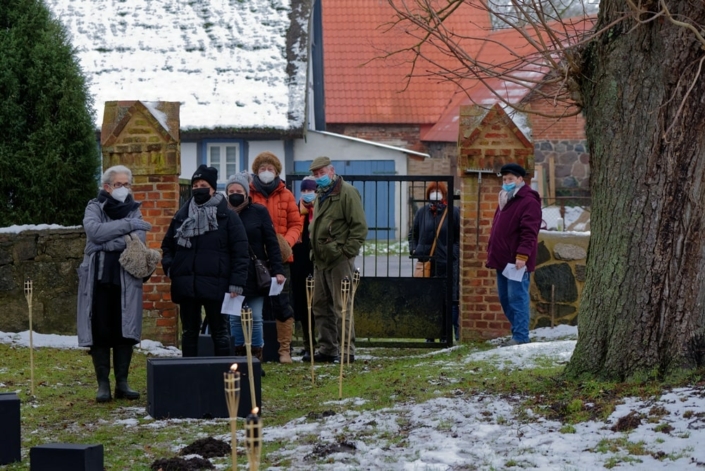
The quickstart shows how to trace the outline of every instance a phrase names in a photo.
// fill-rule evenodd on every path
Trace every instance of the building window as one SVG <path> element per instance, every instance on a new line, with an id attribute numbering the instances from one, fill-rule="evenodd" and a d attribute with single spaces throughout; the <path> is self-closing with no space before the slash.
<path id="1" fill-rule="evenodd" d="M 240 145 L 235 143 L 209 143 L 207 146 L 207 157 L 208 165 L 218 169 L 219 182 L 226 182 L 229 176 L 238 172 L 240 167 L 240 157 L 241 159 Z"/>

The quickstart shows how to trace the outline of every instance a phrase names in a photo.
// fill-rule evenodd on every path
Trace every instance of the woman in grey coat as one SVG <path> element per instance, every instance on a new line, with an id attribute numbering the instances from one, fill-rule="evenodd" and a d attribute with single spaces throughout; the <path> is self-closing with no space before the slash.
<path id="1" fill-rule="evenodd" d="M 109 376 L 110 370 L 110 349 L 113 348 L 113 365 L 116 383 L 115 398 L 138 399 L 139 393 L 129 388 L 127 378 L 134 345 L 140 341 L 142 324 L 142 304 L 143 280 L 127 273 L 119 263 L 119 257 L 126 247 L 125 235 L 134 233 L 144 242 L 151 225 L 142 219 L 140 204 L 134 200 L 130 190 L 132 175 L 130 170 L 123 166 L 115 166 L 106 170 L 102 177 L 102 188 L 97 197 L 89 202 L 85 210 L 83 224 L 87 238 L 83 261 L 79 268 L 79 288 L 77 305 L 77 326 L 79 346 L 90 347 L 98 384 L 97 403 L 111 400 Z"/>

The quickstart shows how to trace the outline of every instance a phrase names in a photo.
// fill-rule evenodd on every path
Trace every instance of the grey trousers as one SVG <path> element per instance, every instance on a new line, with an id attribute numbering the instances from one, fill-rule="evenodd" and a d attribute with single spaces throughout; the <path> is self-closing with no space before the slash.
<path id="1" fill-rule="evenodd" d="M 336 355 L 347 352 L 338 352 L 341 339 L 343 306 L 342 297 L 342 281 L 346 276 L 350 281 L 350 289 L 346 311 L 345 330 L 345 343 L 350 345 L 349 351 L 351 355 L 355 355 L 355 332 L 353 324 L 350 339 L 347 338 L 350 331 L 350 323 L 354 322 L 350 310 L 352 295 L 352 280 L 354 268 L 354 259 L 344 260 L 329 270 L 321 270 L 314 266 L 314 290 L 312 302 L 312 310 L 319 335 L 319 352 L 326 355 Z"/>

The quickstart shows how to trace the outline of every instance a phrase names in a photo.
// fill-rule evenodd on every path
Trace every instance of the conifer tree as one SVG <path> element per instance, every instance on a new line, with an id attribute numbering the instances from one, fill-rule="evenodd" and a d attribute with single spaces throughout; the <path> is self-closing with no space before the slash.
<path id="1" fill-rule="evenodd" d="M 52 223 L 66 225 L 81 224 L 86 202 L 97 194 L 98 148 L 93 120 L 92 101 L 74 51 L 64 27 L 54 18 L 41 0 L 5 0 L 0 3 L 0 227 L 16 224 Z"/>

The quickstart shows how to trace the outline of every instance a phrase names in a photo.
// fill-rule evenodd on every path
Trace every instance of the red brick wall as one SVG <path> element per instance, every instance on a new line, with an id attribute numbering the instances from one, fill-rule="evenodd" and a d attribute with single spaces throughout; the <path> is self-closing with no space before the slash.
<path id="1" fill-rule="evenodd" d="M 491 338 L 507 334 L 511 328 L 502 311 L 496 291 L 496 271 L 485 268 L 486 252 L 492 221 L 497 204 L 497 195 L 501 187 L 501 179 L 494 174 L 506 163 L 517 162 L 532 173 L 534 168 L 533 145 L 524 137 L 498 105 L 487 112 L 475 106 L 461 107 L 460 122 L 458 168 L 462 182 L 461 201 L 460 282 L 460 310 L 461 338 Z M 466 172 L 465 169 L 488 169 L 491 173 Z"/>
<path id="2" fill-rule="evenodd" d="M 549 140 L 586 140 L 584 117 L 580 113 L 574 116 L 560 118 L 541 116 L 537 114 L 529 114 L 528 117 L 531 127 L 534 141 Z M 570 109 L 566 111 L 563 106 L 556 106 L 549 100 L 542 98 L 530 101 L 530 107 L 532 111 L 551 116 L 559 116 L 574 113 L 577 109 Z"/>
<path id="3" fill-rule="evenodd" d="M 423 147 L 419 140 L 420 130 L 418 125 L 389 124 L 380 124 L 376 125 L 364 124 L 327 124 L 327 131 L 376 142 L 410 149 L 414 150 L 418 150 Z"/>
<path id="4" fill-rule="evenodd" d="M 145 220 L 152 224 L 152 230 L 147 233 L 147 245 L 158 250 L 179 203 L 180 146 L 179 135 L 179 103 L 161 102 L 157 106 L 166 116 L 167 129 L 160 123 L 143 104 L 137 101 L 115 102 L 106 102 L 101 138 L 104 169 L 117 165 L 126 165 L 133 173 L 133 194 L 136 200 L 142 202 L 141 210 Z M 169 280 L 165 277 L 160 265 L 149 281 L 144 285 L 143 300 L 143 337 L 160 341 L 167 345 L 177 345 L 177 306 L 171 301 Z"/>

